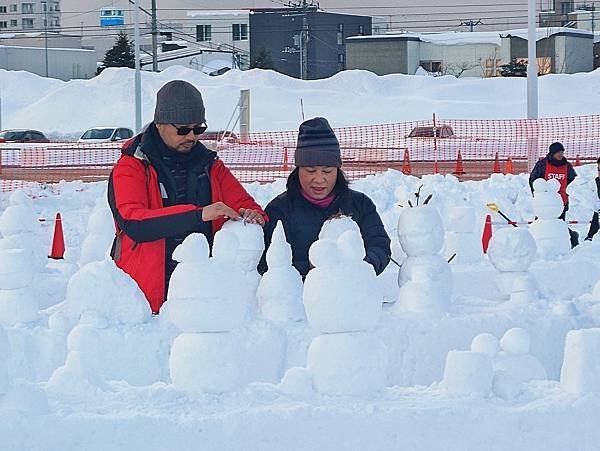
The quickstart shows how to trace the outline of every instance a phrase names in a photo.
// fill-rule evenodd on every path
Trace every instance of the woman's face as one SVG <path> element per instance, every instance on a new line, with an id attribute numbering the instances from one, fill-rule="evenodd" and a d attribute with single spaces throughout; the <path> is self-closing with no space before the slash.
<path id="1" fill-rule="evenodd" d="M 301 188 L 312 198 L 320 200 L 325 198 L 332 192 L 337 180 L 337 167 L 321 166 L 307 166 L 299 168 L 299 177 Z"/>

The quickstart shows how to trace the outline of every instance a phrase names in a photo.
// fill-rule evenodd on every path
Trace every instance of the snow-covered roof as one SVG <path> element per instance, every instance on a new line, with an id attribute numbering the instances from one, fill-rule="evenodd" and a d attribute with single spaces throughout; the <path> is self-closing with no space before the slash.
<path id="1" fill-rule="evenodd" d="M 187 14 L 188 17 L 193 17 L 214 16 L 230 16 L 249 15 L 251 10 L 199 10 L 197 11 L 188 11 Z"/>
<path id="2" fill-rule="evenodd" d="M 514 29 L 512 30 L 499 31 L 469 32 L 422 32 L 424 33 L 410 32 L 400 33 L 392 32 L 381 35 L 357 36 L 348 38 L 348 40 L 379 39 L 396 39 L 400 38 L 409 39 L 417 39 L 423 42 L 428 42 L 440 45 L 491 44 L 501 46 L 501 37 L 516 37 L 527 39 L 528 29 Z M 562 27 L 537 28 L 537 41 L 556 34 L 563 33 L 576 34 L 584 37 L 592 35 L 591 31 Z"/>

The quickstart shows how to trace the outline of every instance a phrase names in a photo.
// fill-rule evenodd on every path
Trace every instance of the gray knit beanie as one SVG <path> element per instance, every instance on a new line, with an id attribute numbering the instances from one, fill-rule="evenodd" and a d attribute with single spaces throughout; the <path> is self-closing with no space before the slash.
<path id="1" fill-rule="evenodd" d="M 341 167 L 342 163 L 339 142 L 334 132 L 325 118 L 317 117 L 304 122 L 300 125 L 295 154 L 295 165 L 299 167 L 304 166 L 320 166 Z"/>
<path id="2" fill-rule="evenodd" d="M 191 84 L 182 80 L 173 80 L 162 86 L 157 93 L 156 103 L 154 117 L 154 123 L 159 124 L 200 124 L 205 122 L 205 109 L 201 93 Z"/>

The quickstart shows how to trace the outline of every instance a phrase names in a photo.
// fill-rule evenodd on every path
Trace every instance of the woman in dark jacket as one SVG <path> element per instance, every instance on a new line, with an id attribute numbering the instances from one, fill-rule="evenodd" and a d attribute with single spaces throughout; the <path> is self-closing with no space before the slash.
<path id="1" fill-rule="evenodd" d="M 264 229 L 265 237 L 265 253 L 259 265 L 259 272 L 264 273 L 267 269 L 265 254 L 271 242 L 272 233 L 278 221 L 282 221 L 287 240 L 291 246 L 293 264 L 304 278 L 311 267 L 308 257 L 308 251 L 312 243 L 316 241 L 324 222 L 329 218 L 340 213 L 349 216 L 358 224 L 364 243 L 366 254 L 365 260 L 373 266 L 377 274 L 381 273 L 389 262 L 391 253 L 389 237 L 371 199 L 362 193 L 350 189 L 344 174 L 341 169 L 341 154 L 338 140 L 325 118 L 315 118 L 306 121 L 300 125 L 297 146 L 295 153 L 295 168 L 288 178 L 286 191 L 278 196 L 269 203 L 265 210 L 270 220 Z"/>

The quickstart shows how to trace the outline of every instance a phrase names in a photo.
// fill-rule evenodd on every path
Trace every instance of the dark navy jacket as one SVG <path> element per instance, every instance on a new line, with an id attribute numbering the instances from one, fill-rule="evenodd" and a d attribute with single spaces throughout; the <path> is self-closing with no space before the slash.
<path id="1" fill-rule="evenodd" d="M 258 268 L 261 274 L 267 270 L 265 255 L 271 241 L 272 235 L 278 221 L 282 221 L 287 240 L 291 244 L 293 265 L 299 271 L 302 276 L 306 276 L 311 267 L 308 257 L 308 251 L 312 243 L 316 241 L 323 224 L 330 217 L 340 212 L 351 217 L 359 226 L 364 243 L 366 252 L 365 260 L 373 266 L 377 274 L 381 273 L 389 262 L 391 254 L 390 245 L 390 239 L 385 230 L 383 224 L 374 204 L 371 199 L 362 193 L 343 187 L 339 189 L 337 197 L 328 208 L 321 208 L 312 204 L 304 198 L 298 188 L 290 187 L 287 191 L 279 195 L 268 204 L 265 211 L 269 217 L 269 221 L 264 229 L 265 239 L 265 251 Z"/>

